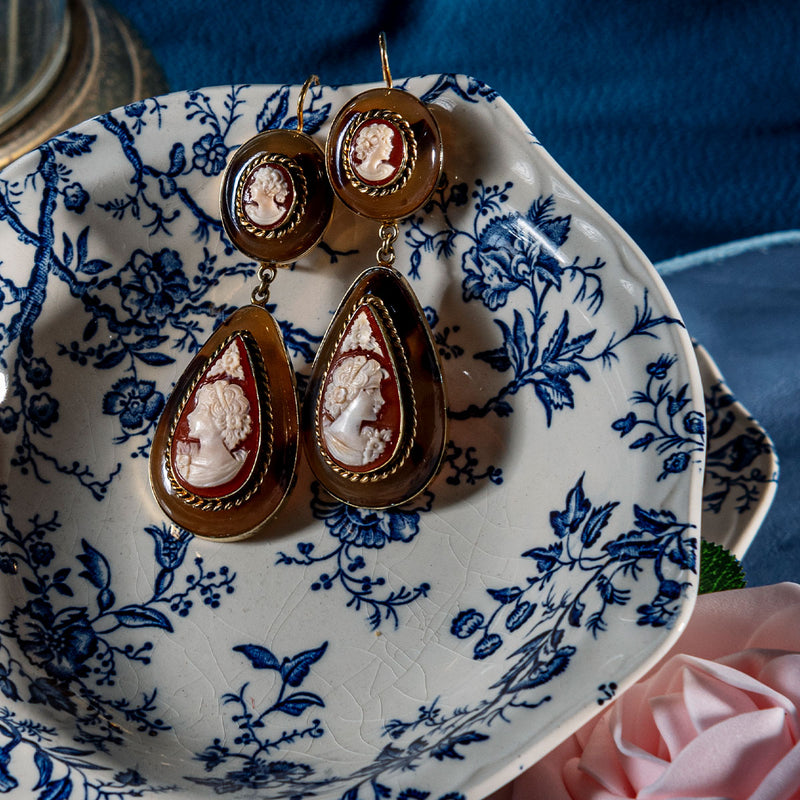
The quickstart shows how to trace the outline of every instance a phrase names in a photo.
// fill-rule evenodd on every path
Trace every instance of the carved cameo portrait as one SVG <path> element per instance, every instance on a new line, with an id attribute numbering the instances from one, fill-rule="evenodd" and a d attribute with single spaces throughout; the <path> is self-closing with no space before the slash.
<path id="1" fill-rule="evenodd" d="M 401 174 L 406 160 L 406 143 L 401 130 L 388 119 L 370 118 L 360 124 L 353 133 L 350 146 L 349 159 L 352 170 L 358 179 L 371 186 L 385 186 L 396 181 Z"/>
<path id="2" fill-rule="evenodd" d="M 256 398 L 247 396 L 255 390 L 251 372 L 243 344 L 236 339 L 229 343 L 208 368 L 189 397 L 176 427 L 172 447 L 172 465 L 177 478 L 186 489 L 202 497 L 217 497 L 239 489 L 247 479 L 258 447 L 259 423 Z"/>
<path id="3" fill-rule="evenodd" d="M 253 170 L 247 178 L 243 189 L 242 210 L 247 219 L 254 225 L 267 230 L 275 229 L 285 222 L 293 207 L 295 195 L 292 179 L 287 169 L 281 165 L 274 162 L 268 162 Z"/>
<path id="4" fill-rule="evenodd" d="M 396 449 L 400 432 L 399 401 L 397 377 L 378 323 L 373 311 L 363 306 L 354 316 L 344 335 L 333 360 L 321 395 L 320 434 L 324 449 L 330 458 L 347 470 L 361 472 L 378 468 L 387 463 Z"/>

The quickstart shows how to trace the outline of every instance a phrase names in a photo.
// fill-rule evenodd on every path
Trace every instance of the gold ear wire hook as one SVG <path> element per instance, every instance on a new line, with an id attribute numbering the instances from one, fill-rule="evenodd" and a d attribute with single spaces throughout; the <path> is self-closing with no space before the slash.
<path id="1" fill-rule="evenodd" d="M 307 92 L 312 85 L 319 85 L 319 78 L 315 75 L 311 75 L 305 82 L 301 88 L 298 102 L 297 119 L 297 130 L 302 133 L 303 131 L 303 108 Z"/>
<path id="2" fill-rule="evenodd" d="M 379 45 L 383 77 L 388 89 L 392 87 L 392 79 L 388 60 L 385 32 L 379 32 Z"/>

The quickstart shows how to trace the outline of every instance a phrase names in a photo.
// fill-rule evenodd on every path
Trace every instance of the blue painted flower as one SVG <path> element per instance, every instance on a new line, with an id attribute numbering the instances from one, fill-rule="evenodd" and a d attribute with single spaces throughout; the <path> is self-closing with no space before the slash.
<path id="1" fill-rule="evenodd" d="M 194 157 L 192 163 L 194 168 L 202 170 L 203 174 L 210 177 L 219 174 L 224 170 L 229 149 L 222 138 L 218 133 L 206 133 L 193 146 Z"/>
<path id="2" fill-rule="evenodd" d="M 38 541 L 32 544 L 29 550 L 31 559 L 33 563 L 39 566 L 46 566 L 51 562 L 55 555 L 55 551 L 51 543 Z"/>
<path id="3" fill-rule="evenodd" d="M 86 663 L 96 652 L 98 644 L 97 637 L 87 619 L 86 608 L 73 608 L 56 614 L 48 601 L 40 597 L 31 601 L 21 608 L 14 609 L 10 619 L 12 630 L 22 651 L 32 664 L 43 667 L 51 677 L 70 682 L 77 677 L 85 677 L 90 673 Z"/>
<path id="4" fill-rule="evenodd" d="M 663 380 L 666 376 L 669 369 L 677 360 L 675 357 L 665 355 L 661 355 L 658 360 L 647 365 L 647 373 L 659 380 Z"/>
<path id="5" fill-rule="evenodd" d="M 66 208 L 79 214 L 83 213 L 89 200 L 89 195 L 79 182 L 74 182 L 63 188 L 64 204 Z"/>
<path id="6" fill-rule="evenodd" d="M 136 770 L 131 768 L 121 772 L 114 774 L 114 779 L 120 786 L 142 786 L 147 783 L 146 779 Z"/>
<path id="7" fill-rule="evenodd" d="M 16 429 L 19 415 L 15 410 L 7 406 L 0 408 L 0 430 L 5 433 L 11 433 Z"/>
<path id="8" fill-rule="evenodd" d="M 26 376 L 28 380 L 36 389 L 40 389 L 50 384 L 51 380 L 52 370 L 50 366 L 44 358 L 33 358 L 28 363 L 26 367 Z"/>
<path id="9" fill-rule="evenodd" d="M 125 106 L 124 109 L 126 116 L 133 118 L 141 118 L 146 111 L 146 106 L 144 101 L 136 101 Z"/>
<path id="10" fill-rule="evenodd" d="M 122 305 L 136 320 L 143 317 L 150 322 L 162 323 L 190 293 L 189 282 L 184 272 L 183 265 L 179 255 L 176 251 L 165 248 L 151 255 L 139 250 L 134 252 L 131 259 L 120 272 Z"/>
<path id="11" fill-rule="evenodd" d="M 685 471 L 688 466 L 690 461 L 690 457 L 687 453 L 681 452 L 677 452 L 670 455 L 663 463 L 663 467 L 664 473 L 670 473 L 675 474 Z"/>
<path id="12" fill-rule="evenodd" d="M 361 547 L 380 549 L 389 541 L 398 541 L 409 542 L 419 533 L 419 514 L 415 512 L 389 511 L 385 512 L 367 511 L 336 502 L 327 502 L 315 497 L 311 504 L 316 518 L 323 519 L 331 534 L 345 543 Z"/>
<path id="13" fill-rule="evenodd" d="M 40 428 L 46 428 L 58 420 L 59 415 L 58 411 L 59 405 L 58 401 L 47 393 L 42 393 L 37 395 L 33 395 L 30 399 L 28 410 L 29 416 L 33 423 Z"/>
<path id="14" fill-rule="evenodd" d="M 695 434 L 703 434 L 705 430 L 703 415 L 698 411 L 690 411 L 685 416 L 683 422 L 684 428 L 688 433 Z"/>
<path id="15" fill-rule="evenodd" d="M 151 535 L 155 543 L 155 555 L 157 563 L 164 569 L 173 570 L 178 568 L 183 562 L 188 545 L 192 538 L 192 534 L 185 530 L 176 526 L 163 526 L 148 526 L 144 529 Z"/>
<path id="16" fill-rule="evenodd" d="M 165 400 L 163 394 L 155 389 L 154 381 L 138 380 L 132 377 L 124 377 L 113 384 L 111 391 L 107 392 L 103 400 L 103 410 L 105 414 L 119 416 L 123 428 L 130 430 L 138 429 L 148 421 L 153 421 L 158 417 L 164 405 Z"/>
<path id="17" fill-rule="evenodd" d="M 514 217 L 501 217 L 490 222 L 482 232 L 477 244 L 465 253 L 462 260 L 462 267 L 466 275 L 463 282 L 464 300 L 479 299 L 491 310 L 496 310 L 505 304 L 510 293 L 525 283 L 530 274 L 538 247 L 532 244 Z"/>
<path id="18" fill-rule="evenodd" d="M 17 573 L 18 567 L 16 560 L 10 555 L 6 553 L 0 553 L 0 571 L 4 574 L 12 575 Z"/>

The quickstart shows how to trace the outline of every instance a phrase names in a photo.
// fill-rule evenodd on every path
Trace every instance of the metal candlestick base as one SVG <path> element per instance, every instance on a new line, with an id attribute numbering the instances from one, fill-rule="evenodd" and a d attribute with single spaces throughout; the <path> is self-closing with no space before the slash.
<path id="1" fill-rule="evenodd" d="M 61 72 L 38 104 L 11 127 L 0 134 L 0 169 L 52 136 L 81 121 L 121 105 L 167 91 L 166 80 L 152 56 L 124 19 L 115 11 L 97 0 L 69 0 L 68 7 L 71 22 L 69 52 Z"/>

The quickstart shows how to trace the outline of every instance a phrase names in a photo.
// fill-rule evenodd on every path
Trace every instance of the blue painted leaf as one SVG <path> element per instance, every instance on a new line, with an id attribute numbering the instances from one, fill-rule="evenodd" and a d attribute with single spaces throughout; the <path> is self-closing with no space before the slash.
<path id="1" fill-rule="evenodd" d="M 680 567 L 694 572 L 696 569 L 696 542 L 693 540 L 686 541 L 678 537 L 674 547 L 668 551 L 668 559 Z"/>
<path id="2" fill-rule="evenodd" d="M 551 218 L 538 224 L 539 229 L 543 232 L 552 243 L 558 247 L 564 244 L 569 236 L 571 220 L 571 216 Z"/>
<path id="3" fill-rule="evenodd" d="M 112 263 L 99 259 L 92 259 L 81 264 L 77 269 L 84 274 L 95 275 L 112 267 Z"/>
<path id="4" fill-rule="evenodd" d="M 564 672 L 568 667 L 572 656 L 576 651 L 575 646 L 568 646 L 559 649 L 549 661 L 538 664 L 536 673 L 530 677 L 513 686 L 515 690 L 522 690 L 534 688 L 543 685 Z"/>
<path id="5" fill-rule="evenodd" d="M 473 652 L 473 657 L 477 660 L 481 660 L 486 658 L 493 653 L 502 645 L 503 641 L 501 637 L 497 634 L 486 634 L 475 646 Z"/>
<path id="6" fill-rule="evenodd" d="M 569 624 L 574 627 L 580 627 L 583 613 L 585 610 L 585 604 L 578 600 L 576 600 L 571 607 L 568 617 Z"/>
<path id="7" fill-rule="evenodd" d="M 601 532 L 607 525 L 613 511 L 619 504 L 619 502 L 610 502 L 599 508 L 593 510 L 581 534 L 581 541 L 585 547 L 591 547 L 597 540 Z"/>
<path id="8" fill-rule="evenodd" d="M 110 565 L 106 558 L 95 548 L 84 539 L 81 541 L 83 552 L 76 557 L 84 565 L 84 570 L 78 575 L 89 581 L 92 585 L 101 590 L 106 588 L 110 585 L 111 575 Z"/>
<path id="9" fill-rule="evenodd" d="M 487 363 L 494 369 L 500 372 L 504 372 L 511 368 L 511 361 L 505 346 L 498 348 L 479 352 L 474 355 L 475 359 L 481 360 Z"/>
<path id="10" fill-rule="evenodd" d="M 65 267 L 69 267 L 72 261 L 74 253 L 74 249 L 70 239 L 65 232 L 63 238 L 64 249 L 63 262 Z"/>
<path id="11" fill-rule="evenodd" d="M 134 356 L 143 362 L 151 366 L 163 366 L 174 363 L 175 359 L 163 353 L 157 352 L 140 352 L 132 351 Z"/>
<path id="12" fill-rule="evenodd" d="M 631 558 L 655 558 L 659 553 L 660 549 L 657 541 L 650 539 L 642 539 L 639 531 L 632 531 L 621 535 L 614 541 L 605 543 L 602 549 L 606 551 L 612 559 Z"/>
<path id="13" fill-rule="evenodd" d="M 585 495 L 582 485 L 583 475 L 567 495 L 566 508 L 562 511 L 551 511 L 550 516 L 550 523 L 556 536 L 561 538 L 576 531 L 586 517 L 591 507 L 591 503 Z"/>
<path id="14" fill-rule="evenodd" d="M 95 367 L 99 369 L 110 369 L 119 365 L 126 357 L 126 350 L 114 350 L 107 355 L 95 364 Z"/>
<path id="15" fill-rule="evenodd" d="M 98 323 L 97 319 L 93 317 L 86 325 L 82 334 L 83 341 L 88 341 L 92 339 L 96 334 L 98 330 Z"/>
<path id="16" fill-rule="evenodd" d="M 324 703 L 318 695 L 308 692 L 298 692 L 290 695 L 274 706 L 273 709 L 294 716 L 298 716 L 309 707 L 313 705 L 324 707 Z"/>
<path id="17" fill-rule="evenodd" d="M 636 523 L 641 530 L 650 532 L 656 535 L 662 534 L 666 532 L 675 524 L 676 520 L 675 514 L 670 511 L 660 511 L 652 509 L 647 511 L 635 504 L 634 512 Z"/>
<path id="18" fill-rule="evenodd" d="M 166 174 L 173 177 L 181 173 L 184 169 L 186 165 L 185 150 L 184 146 L 180 143 L 175 143 L 170 152 L 170 165 Z"/>
<path id="19" fill-rule="evenodd" d="M 143 627 L 154 627 L 161 628 L 169 632 L 173 632 L 173 626 L 167 617 L 157 610 L 138 605 L 127 605 L 112 614 L 122 626 L 134 628 Z"/>
<path id="20" fill-rule="evenodd" d="M 506 628 L 510 631 L 515 631 L 525 623 L 532 615 L 537 607 L 537 603 L 531 603 L 527 601 L 523 601 L 517 605 L 509 615 L 506 621 Z"/>
<path id="21" fill-rule="evenodd" d="M 269 669 L 280 670 L 280 662 L 268 648 L 254 644 L 248 644 L 233 647 L 234 651 L 243 653 L 251 662 L 256 669 Z"/>
<path id="22" fill-rule="evenodd" d="M 165 567 L 160 570 L 156 578 L 155 585 L 155 595 L 159 596 L 165 593 L 171 586 L 174 580 L 174 570 Z"/>
<path id="23" fill-rule="evenodd" d="M 28 593 L 38 595 L 42 593 L 41 586 L 40 588 L 39 584 L 31 580 L 26 577 L 23 577 L 22 581 Z"/>
<path id="24" fill-rule="evenodd" d="M 72 782 L 70 776 L 68 775 L 58 780 L 50 782 L 46 785 L 38 796 L 37 800 L 68 800 L 72 792 Z"/>
<path id="25" fill-rule="evenodd" d="M 608 604 L 612 604 L 625 605 L 630 597 L 630 590 L 626 589 L 618 589 L 606 576 L 601 576 L 598 580 L 596 585 L 599 593 L 604 601 Z"/>
<path id="26" fill-rule="evenodd" d="M 68 157 L 76 157 L 91 151 L 91 147 L 96 139 L 96 135 L 84 134 L 75 131 L 71 131 L 64 134 L 53 141 L 53 145 L 57 152 Z"/>
<path id="27" fill-rule="evenodd" d="M 303 116 L 303 130 L 306 134 L 311 135 L 318 132 L 327 119 L 330 114 L 331 104 L 329 103 L 317 109 L 305 109 Z M 297 126 L 297 117 L 291 119 L 286 121 L 284 127 L 295 129 Z"/>
<path id="28" fill-rule="evenodd" d="M 74 596 L 74 592 L 67 584 L 63 583 L 54 583 L 53 587 L 57 592 L 63 596 L 70 597 Z"/>
<path id="29" fill-rule="evenodd" d="M 99 609 L 104 612 L 111 608 L 115 602 L 115 595 L 111 590 L 106 588 L 101 590 L 98 594 L 97 599 Z"/>
<path id="30" fill-rule="evenodd" d="M 561 322 L 556 330 L 552 335 L 545 349 L 542 354 L 542 361 L 547 362 L 551 361 L 559 357 L 565 342 L 568 335 L 569 315 L 565 310 Z"/>
<path id="31" fill-rule="evenodd" d="M 489 736 L 475 731 L 469 731 L 447 740 L 431 752 L 431 756 L 442 762 L 446 758 L 459 760 L 463 760 L 464 756 L 457 752 L 456 747 L 468 745 L 472 743 L 485 741 L 489 739 Z"/>
<path id="32" fill-rule="evenodd" d="M 305 651 L 284 662 L 280 668 L 281 674 L 286 682 L 293 687 L 298 687 L 308 674 L 311 666 L 322 657 L 327 647 L 327 642 L 325 642 L 317 648 Z"/>
<path id="33" fill-rule="evenodd" d="M 262 109 L 256 119 L 256 127 L 259 132 L 270 129 L 283 127 L 283 122 L 286 116 L 289 106 L 289 88 L 284 86 L 268 97 Z"/>
<path id="34" fill-rule="evenodd" d="M 522 589 L 518 587 L 510 587 L 502 589 L 487 589 L 487 593 L 495 600 L 502 604 L 507 604 L 515 601 L 522 593 Z"/>
<path id="35" fill-rule="evenodd" d="M 540 572 L 546 572 L 552 570 L 558 565 L 561 552 L 561 548 L 552 545 L 547 548 L 536 548 L 523 552 L 521 556 L 535 559 Z"/>
<path id="36" fill-rule="evenodd" d="M 52 760 L 46 752 L 37 749 L 34 755 L 34 761 L 39 775 L 37 783 L 33 788 L 35 790 L 43 788 L 49 782 L 52 775 L 53 765 Z"/>
<path id="37" fill-rule="evenodd" d="M 612 429 L 619 431 L 621 436 L 624 436 L 632 430 L 636 424 L 637 418 L 633 412 L 629 412 L 624 418 L 617 419 L 612 424 Z"/>
<path id="38" fill-rule="evenodd" d="M 655 437 L 652 432 L 648 432 L 643 436 L 639 438 L 629 445 L 629 449 L 637 449 L 646 450 L 649 445 L 654 441 Z"/>
<path id="39" fill-rule="evenodd" d="M 574 407 L 574 395 L 567 379 L 555 374 L 550 374 L 545 379 L 534 381 L 534 391 L 545 409 L 548 428 L 552 421 L 552 411 Z"/>

